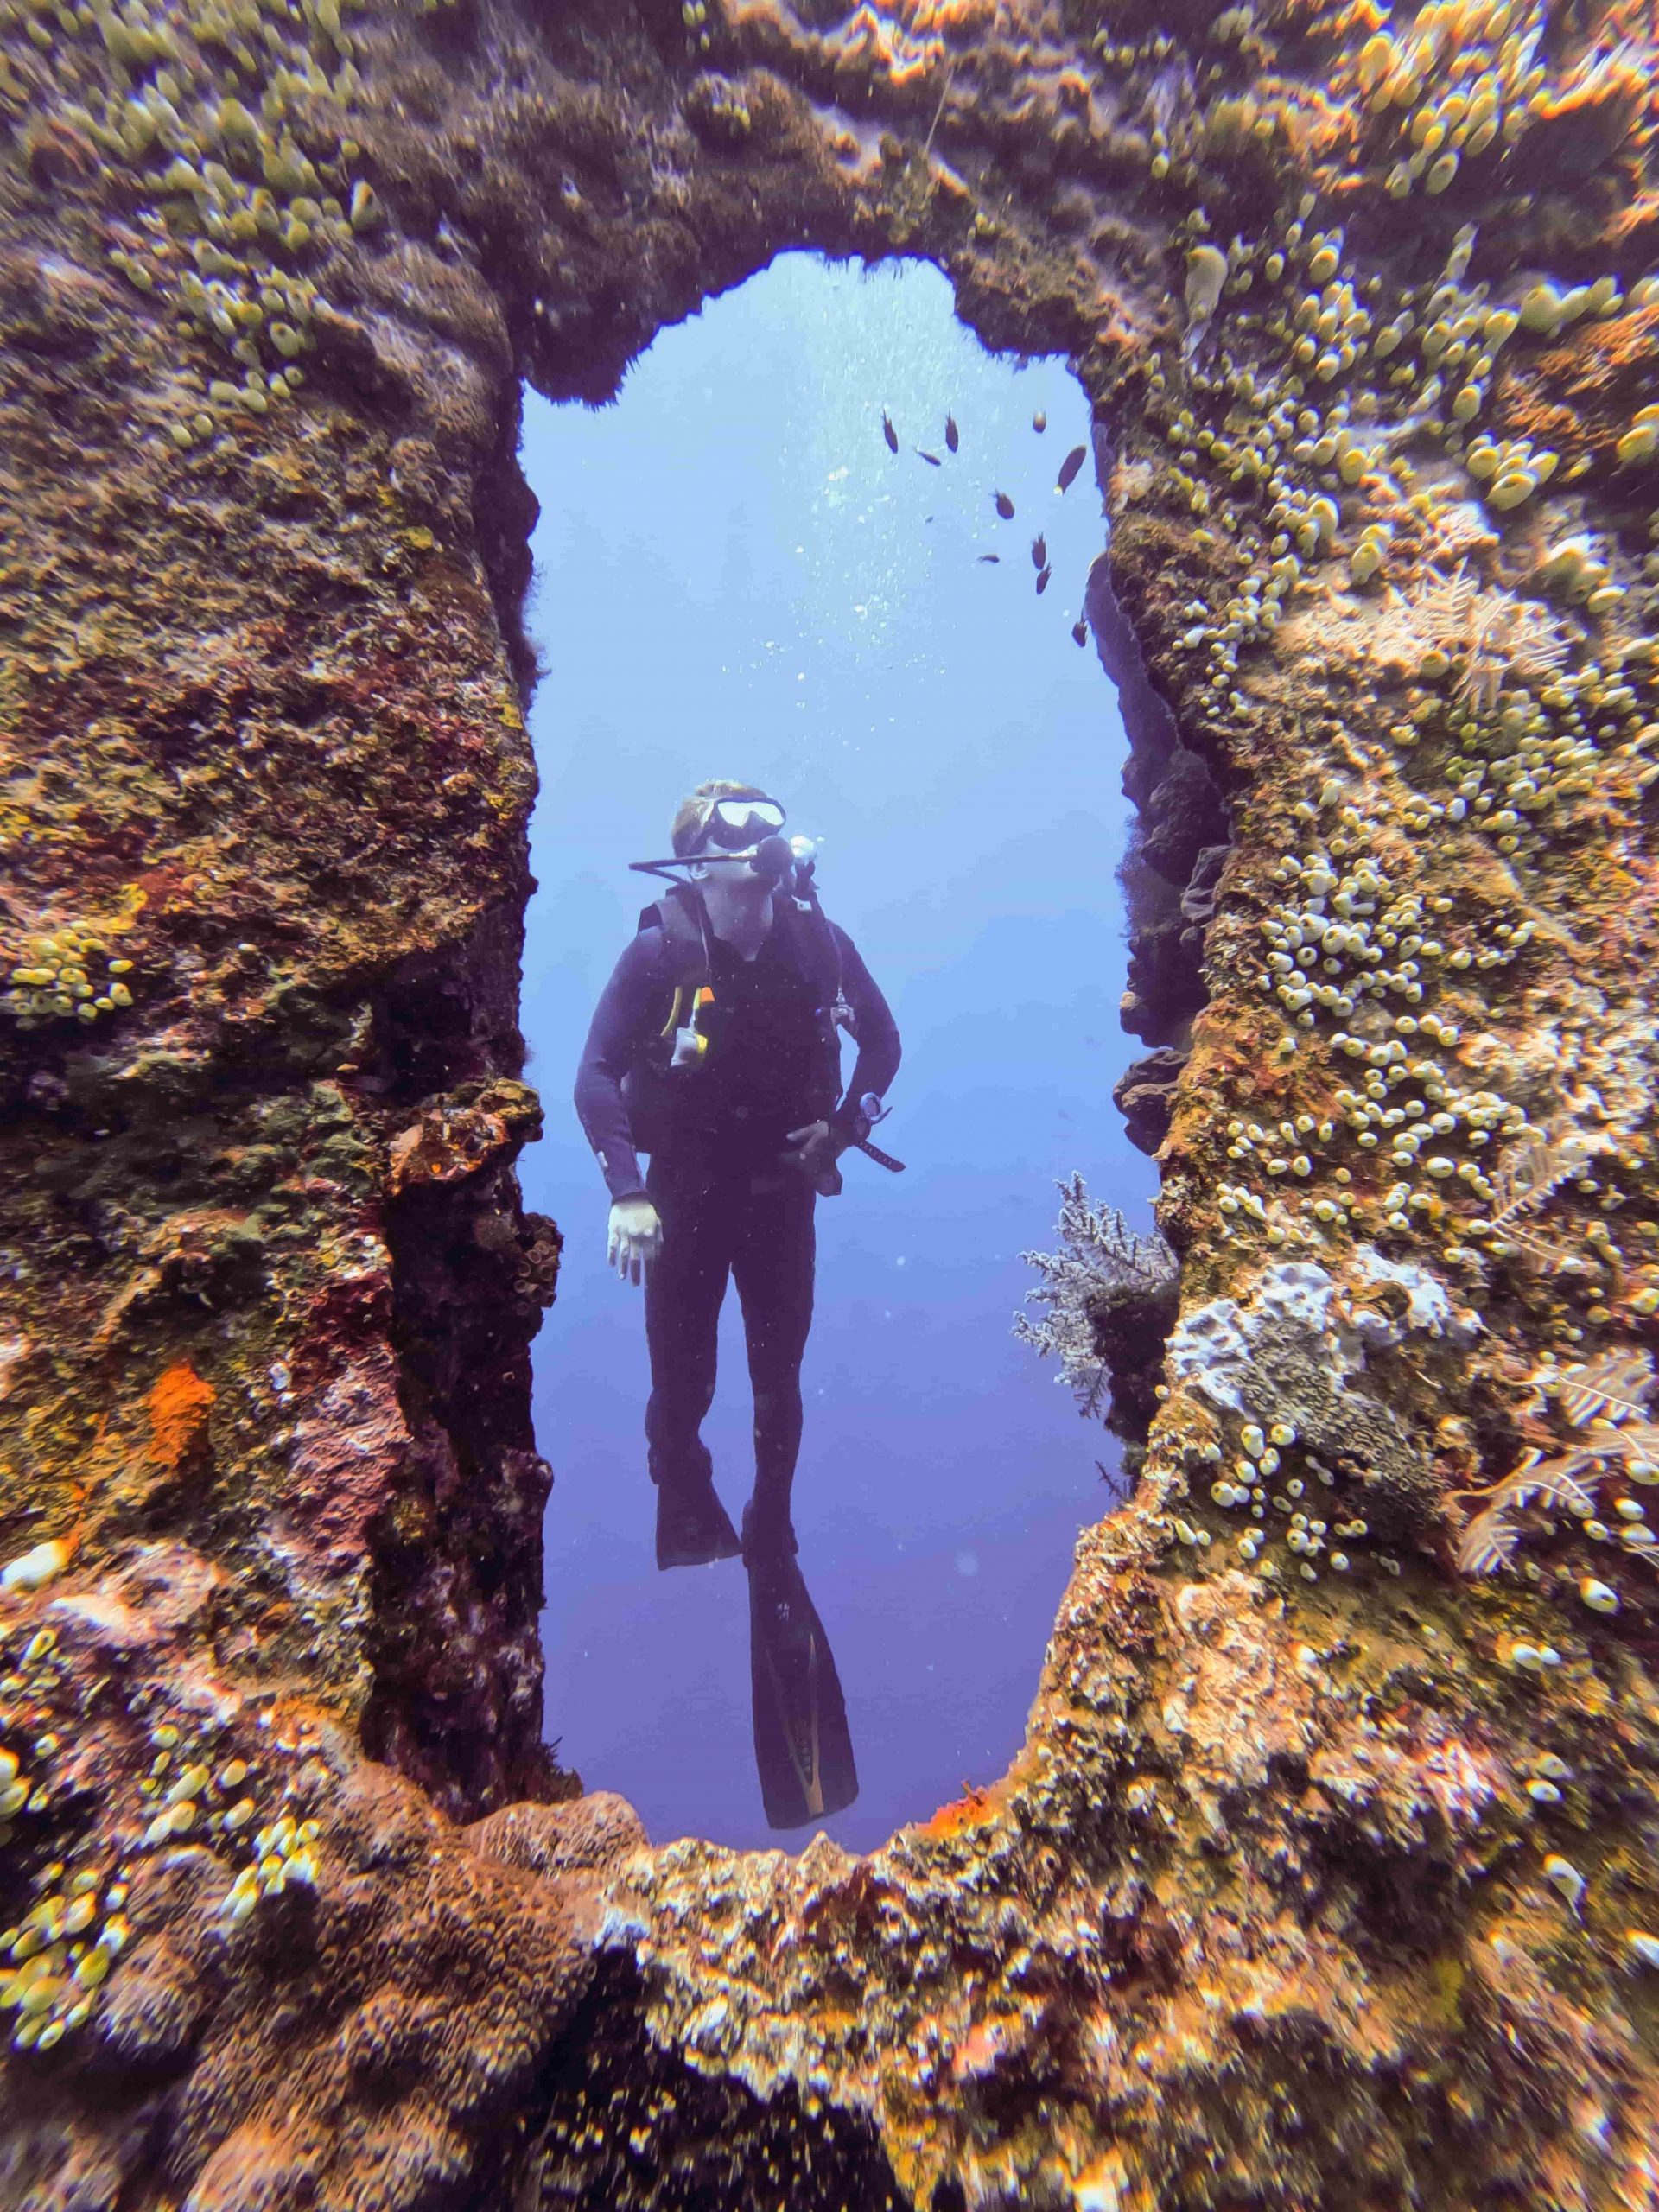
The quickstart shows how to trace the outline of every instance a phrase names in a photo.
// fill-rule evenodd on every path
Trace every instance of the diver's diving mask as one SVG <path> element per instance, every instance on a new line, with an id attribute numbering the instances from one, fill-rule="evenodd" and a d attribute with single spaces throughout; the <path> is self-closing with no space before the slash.
<path id="1" fill-rule="evenodd" d="M 786 818 L 785 809 L 774 799 L 761 798 L 721 798 L 709 801 L 690 853 L 629 863 L 631 869 L 678 881 L 680 870 L 697 873 L 709 863 L 742 862 L 756 874 L 780 880 L 794 868 L 806 864 L 815 849 L 808 839 L 785 842 L 780 834 Z"/>
<path id="2" fill-rule="evenodd" d="M 713 843 L 728 851 L 739 852 L 781 830 L 786 820 L 785 809 L 771 798 L 720 798 L 712 802 L 699 835 L 698 843 Z"/>

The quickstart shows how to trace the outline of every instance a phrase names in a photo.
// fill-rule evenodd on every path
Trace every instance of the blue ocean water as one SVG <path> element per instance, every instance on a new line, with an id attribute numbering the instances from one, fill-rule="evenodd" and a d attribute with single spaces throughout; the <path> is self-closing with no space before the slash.
<path id="1" fill-rule="evenodd" d="M 535 1347 L 537 1439 L 556 1471 L 547 1520 L 547 1726 L 587 1784 L 625 1792 L 653 1835 L 800 1849 L 819 1826 L 856 1849 L 1001 1772 L 1016 1750 L 1077 1531 L 1109 1508 L 1116 1448 L 1009 1329 L 1031 1275 L 1020 1250 L 1052 1247 L 1057 1179 L 1074 1168 L 1145 1228 L 1155 1174 L 1125 1140 L 1109 1090 L 1138 1046 L 1116 1025 L 1126 957 L 1116 869 L 1128 826 L 1117 703 L 1094 652 L 1070 636 L 1104 531 L 1091 466 L 1059 497 L 1058 462 L 1089 435 L 1087 402 L 1060 362 L 995 359 L 954 318 L 949 283 L 925 264 L 863 270 L 792 254 L 658 339 L 606 410 L 530 403 L 522 459 L 542 506 L 531 625 L 549 666 L 531 720 L 543 784 L 535 823 L 523 1018 L 549 1128 L 522 1163 L 527 1202 L 555 1217 L 568 1238 L 560 1294 Z M 802 1568 L 838 1661 L 862 1789 L 847 1812 L 781 1835 L 766 1825 L 750 1739 L 747 1605 L 741 1562 L 658 1573 L 640 1423 L 648 1382 L 640 1296 L 605 1268 L 607 1196 L 569 1099 L 592 1007 L 652 889 L 626 862 L 661 854 L 678 798 L 710 775 L 758 781 L 790 808 L 790 830 L 818 837 L 824 909 L 851 933 L 896 1012 L 906 1054 L 880 1141 L 909 1164 L 899 1177 L 849 1154 L 844 1196 L 820 1204 L 817 1310 L 804 1373 L 808 1421 L 794 1497 Z M 749 1489 L 747 1382 L 734 1294 L 722 1321 L 721 1389 L 705 1433 L 734 1518 Z M 1041 530 L 1053 578 L 1039 597 L 1030 544 Z"/>

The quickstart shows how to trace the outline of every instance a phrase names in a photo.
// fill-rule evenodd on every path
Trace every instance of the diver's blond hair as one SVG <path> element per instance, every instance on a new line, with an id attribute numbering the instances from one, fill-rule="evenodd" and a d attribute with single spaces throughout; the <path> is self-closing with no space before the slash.
<path id="1" fill-rule="evenodd" d="M 701 784 L 680 803 L 673 818 L 671 838 L 673 853 L 683 859 L 694 851 L 700 843 L 712 811 L 712 802 L 723 798 L 766 799 L 771 795 L 753 784 L 725 779 L 712 779 Z"/>

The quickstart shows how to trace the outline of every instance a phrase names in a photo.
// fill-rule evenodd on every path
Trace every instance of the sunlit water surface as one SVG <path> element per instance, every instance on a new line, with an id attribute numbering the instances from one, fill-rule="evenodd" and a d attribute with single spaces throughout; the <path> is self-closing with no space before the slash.
<path id="1" fill-rule="evenodd" d="M 786 802 L 791 828 L 819 837 L 825 910 L 850 931 L 896 1012 L 906 1053 L 881 1141 L 909 1165 L 897 1178 L 850 1154 L 843 1197 L 820 1204 L 817 1311 L 804 1374 L 808 1422 L 795 1492 L 802 1564 L 841 1669 L 862 1788 L 855 1805 L 821 1825 L 856 1849 L 1001 1771 L 1016 1751 L 1077 1532 L 1110 1503 L 1096 1464 L 1116 1452 L 1009 1328 L 1031 1277 L 1020 1249 L 1052 1244 L 1056 1179 L 1076 1166 L 1145 1226 L 1153 1171 L 1126 1143 L 1109 1090 L 1137 1047 L 1116 1026 L 1126 957 L 1116 869 L 1127 830 L 1117 704 L 1094 652 L 1070 637 L 1103 529 L 1091 465 L 1063 498 L 1053 490 L 1058 461 L 1089 435 L 1086 400 L 1060 363 L 994 359 L 955 319 L 947 281 L 922 264 L 864 272 L 791 255 L 656 341 L 607 410 L 529 404 L 523 461 L 542 505 L 531 626 L 549 664 L 532 719 L 541 775 L 523 1014 L 549 1128 L 522 1164 L 528 1203 L 554 1216 L 568 1238 L 560 1293 L 535 1349 L 537 1437 L 556 1472 L 547 1521 L 547 1726 L 588 1785 L 625 1792 L 653 1835 L 802 1848 L 816 1829 L 767 1829 L 751 1752 L 747 1599 L 741 1563 L 658 1573 L 640 1423 L 648 1382 L 639 1295 L 605 1270 L 607 1193 L 569 1100 L 590 1011 L 652 889 L 626 863 L 662 853 L 677 798 L 711 774 L 757 780 Z M 734 1294 L 722 1321 L 721 1388 L 705 1433 L 734 1517 L 749 1488 L 747 1383 Z M 1028 547 L 1042 530 L 1054 575 L 1039 598 Z M 885 407 L 900 435 L 895 458 L 880 434 Z M 960 453 L 946 453 L 945 411 L 961 426 Z"/>

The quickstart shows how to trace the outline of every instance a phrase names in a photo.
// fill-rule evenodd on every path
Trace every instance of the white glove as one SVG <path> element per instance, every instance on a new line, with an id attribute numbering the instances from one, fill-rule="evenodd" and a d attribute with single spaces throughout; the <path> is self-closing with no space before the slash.
<path id="1" fill-rule="evenodd" d="M 655 1206 L 645 1194 L 639 1193 L 613 1201 L 609 1213 L 607 1261 L 623 1280 L 640 1284 L 662 1249 L 662 1224 Z"/>

